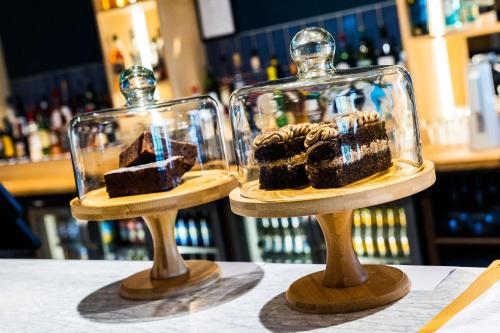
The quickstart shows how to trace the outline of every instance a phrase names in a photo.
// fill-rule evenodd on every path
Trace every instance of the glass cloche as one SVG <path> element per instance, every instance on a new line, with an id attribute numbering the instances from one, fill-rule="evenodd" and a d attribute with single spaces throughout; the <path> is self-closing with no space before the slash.
<path id="1" fill-rule="evenodd" d="M 92 192 L 106 191 L 110 198 L 170 191 L 179 186 L 187 179 L 199 176 L 202 171 L 229 175 L 224 146 L 221 121 L 216 102 L 209 97 L 201 96 L 163 102 L 155 100 L 154 95 L 156 81 L 153 72 L 143 67 L 133 67 L 121 73 L 120 86 L 128 104 L 122 107 L 79 115 L 73 118 L 69 127 L 72 159 L 79 198 L 83 200 Z"/>
<path id="2" fill-rule="evenodd" d="M 333 66 L 335 42 L 328 32 L 320 28 L 305 28 L 295 35 L 291 42 L 290 53 L 298 68 L 297 76 L 241 88 L 233 93 L 230 100 L 230 113 L 238 170 L 238 178 L 242 195 L 261 200 L 303 195 L 327 195 L 330 189 L 349 188 L 368 183 L 384 173 L 399 174 L 409 174 L 417 172 L 423 164 L 414 94 L 409 73 L 402 66 L 374 66 L 341 70 Z"/>

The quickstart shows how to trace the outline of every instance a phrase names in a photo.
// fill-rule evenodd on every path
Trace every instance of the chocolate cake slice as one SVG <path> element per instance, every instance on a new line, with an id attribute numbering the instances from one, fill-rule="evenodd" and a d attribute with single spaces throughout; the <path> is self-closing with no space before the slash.
<path id="1" fill-rule="evenodd" d="M 304 141 L 311 125 L 303 122 L 302 124 L 288 125 L 280 129 L 273 130 L 263 133 L 255 138 L 253 143 L 254 153 L 254 157 L 259 167 L 259 174 L 260 188 L 270 190 L 274 189 L 295 188 L 303 186 L 308 184 L 308 179 L 305 170 L 305 150 Z"/>
<path id="2" fill-rule="evenodd" d="M 385 128 L 385 123 L 380 120 L 377 111 L 369 112 L 356 112 L 347 116 L 340 116 L 330 122 L 318 125 L 311 129 L 307 136 L 304 144 L 307 148 L 306 159 L 306 170 L 313 187 L 318 188 L 330 188 L 341 187 L 389 168 L 392 164 L 388 138 Z"/>
<path id="3" fill-rule="evenodd" d="M 154 136 L 149 132 L 143 132 L 139 137 L 122 151 L 119 156 L 119 167 L 130 167 L 167 159 L 171 156 L 184 156 L 184 163 L 191 164 L 192 167 L 196 162 L 197 156 L 197 145 L 187 142 L 172 140 L 166 140 L 165 138 Z"/>
<path id="4" fill-rule="evenodd" d="M 192 168 L 192 164 L 186 162 L 185 158 L 181 156 L 174 156 L 164 160 L 137 166 L 119 168 L 104 174 L 106 189 L 110 198 L 133 195 L 165 191 L 170 190 L 178 186 L 181 182 L 182 175 Z"/>

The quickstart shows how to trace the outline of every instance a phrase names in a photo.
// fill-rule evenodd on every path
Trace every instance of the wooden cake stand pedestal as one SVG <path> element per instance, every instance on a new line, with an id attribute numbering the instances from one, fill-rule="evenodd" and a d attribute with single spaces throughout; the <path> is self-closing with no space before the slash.
<path id="1" fill-rule="evenodd" d="M 236 179 L 226 171 L 210 170 L 189 172 L 184 175 L 182 184 L 168 192 L 164 192 L 113 198 L 109 197 L 104 187 L 87 193 L 84 199 L 75 198 L 70 203 L 72 214 L 75 218 L 91 221 L 132 218 L 142 216 L 151 233 L 154 245 L 154 258 L 153 267 L 133 275 L 123 280 L 120 286 L 120 295 L 125 298 L 135 300 L 152 300 L 181 294 L 200 289 L 218 280 L 220 276 L 220 269 L 216 263 L 204 260 L 192 260 L 184 261 L 178 251 L 174 235 L 174 227 L 178 210 L 200 205 L 220 199 L 227 196 L 231 190 L 237 186 Z"/>
<path id="2" fill-rule="evenodd" d="M 422 168 L 415 172 L 407 174 L 398 171 L 402 162 L 397 162 L 387 171 L 339 189 L 316 190 L 310 187 L 302 190 L 294 190 L 262 191 L 263 200 L 244 197 L 237 187 L 230 194 L 231 207 L 234 213 L 244 216 L 259 217 L 286 217 L 315 215 L 325 237 L 327 252 L 326 269 L 303 277 L 292 283 L 286 292 L 286 301 L 291 308 L 308 313 L 344 313 L 364 310 L 388 304 L 405 296 L 410 291 L 410 282 L 406 274 L 396 268 L 383 265 L 361 265 L 353 248 L 351 234 L 353 210 L 384 203 L 402 198 L 426 189 L 435 182 L 435 174 L 433 162 L 425 161 Z M 270 199 L 274 196 L 275 200 Z"/>

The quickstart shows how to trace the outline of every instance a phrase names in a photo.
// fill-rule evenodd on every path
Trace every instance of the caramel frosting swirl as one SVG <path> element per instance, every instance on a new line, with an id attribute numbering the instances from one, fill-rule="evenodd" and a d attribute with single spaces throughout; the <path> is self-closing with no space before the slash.
<path id="1" fill-rule="evenodd" d="M 277 130 L 272 130 L 265 132 L 261 134 L 256 137 L 255 138 L 253 143 L 254 147 L 256 147 L 267 144 L 271 144 L 286 141 L 289 137 L 289 133 L 281 130 L 282 129 L 275 129 Z"/>
<path id="2" fill-rule="evenodd" d="M 280 142 L 284 142 L 290 139 L 302 136 L 306 136 L 308 134 L 312 124 L 306 123 L 299 123 L 301 124 L 287 125 L 279 129 L 270 130 L 259 135 L 254 139 L 253 146 L 256 147 L 267 144 L 271 144 Z"/>
<path id="3" fill-rule="evenodd" d="M 299 123 L 301 124 L 288 125 L 282 128 L 282 130 L 288 132 L 290 136 L 290 138 L 293 138 L 302 136 L 306 136 L 309 132 L 311 125 L 310 123 Z"/>
<path id="4" fill-rule="evenodd" d="M 378 122 L 380 119 L 378 112 L 374 110 L 370 111 L 356 111 L 352 113 L 345 115 L 338 116 L 335 121 L 339 127 L 344 131 L 348 131 L 353 130 L 356 126 L 359 127 L 365 125 L 363 124 L 368 124 Z"/>
<path id="5" fill-rule="evenodd" d="M 307 148 L 319 141 L 323 141 L 327 140 L 332 139 L 338 136 L 338 131 L 335 127 L 330 124 L 318 124 L 310 129 L 309 133 L 306 137 L 304 144 L 306 148 Z"/>

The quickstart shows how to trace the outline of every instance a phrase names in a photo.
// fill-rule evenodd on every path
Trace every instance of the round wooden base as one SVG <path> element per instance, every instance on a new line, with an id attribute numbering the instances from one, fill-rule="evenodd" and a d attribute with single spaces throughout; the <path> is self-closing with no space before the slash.
<path id="1" fill-rule="evenodd" d="M 120 295 L 125 298 L 133 300 L 152 300 L 164 298 L 168 296 L 174 296 L 195 291 L 203 288 L 217 281 L 220 277 L 220 268 L 216 263 L 204 260 L 189 260 L 185 262 L 189 272 L 179 276 L 167 279 L 151 279 L 151 268 L 135 274 L 123 280 L 120 286 Z"/>
<path id="2" fill-rule="evenodd" d="M 389 304 L 405 296 L 410 291 L 410 282 L 405 273 L 396 268 L 382 265 L 362 265 L 368 275 L 368 280 L 364 283 L 356 286 L 344 288 L 329 288 L 323 285 L 323 279 L 324 271 L 316 272 L 303 277 L 291 284 L 286 293 L 286 300 L 288 305 L 292 308 L 301 312 L 314 313 L 345 313 L 366 310 Z"/>

